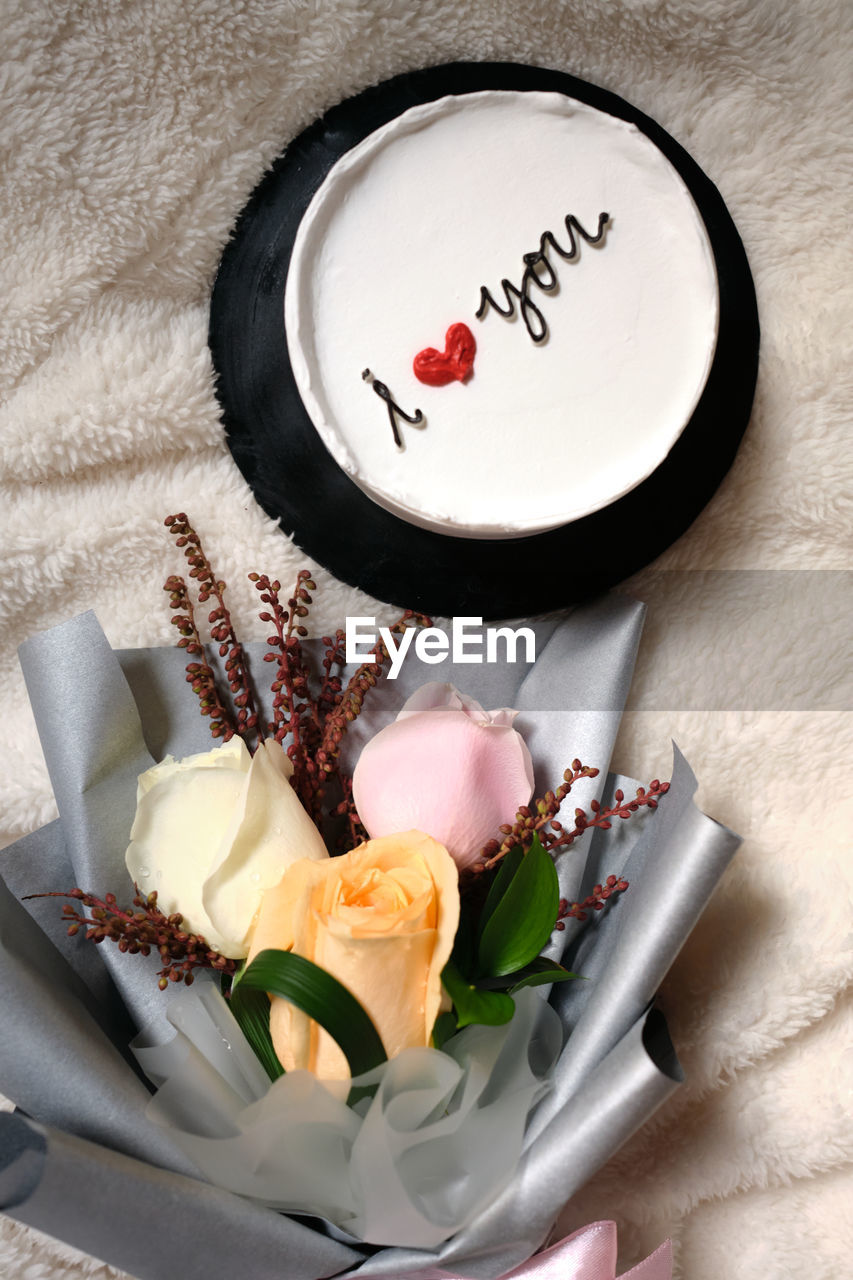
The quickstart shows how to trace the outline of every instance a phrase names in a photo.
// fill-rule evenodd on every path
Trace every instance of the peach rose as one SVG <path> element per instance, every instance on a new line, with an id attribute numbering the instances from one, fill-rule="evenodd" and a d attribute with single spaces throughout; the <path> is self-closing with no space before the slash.
<path id="1" fill-rule="evenodd" d="M 302 860 L 290 866 L 277 886 L 265 893 L 250 944 L 249 961 L 267 947 L 294 951 L 333 975 L 360 1001 L 379 1033 L 389 1059 L 409 1046 L 427 1046 L 442 999 L 441 972 L 451 953 L 459 918 L 458 876 L 455 863 L 445 848 L 422 832 L 412 831 L 366 842 L 350 853 L 321 862 Z M 286 1070 L 305 1068 L 324 1080 L 349 1077 L 347 1061 L 335 1042 L 319 1026 L 286 1000 L 272 998 L 270 1029 L 275 1050 Z"/>

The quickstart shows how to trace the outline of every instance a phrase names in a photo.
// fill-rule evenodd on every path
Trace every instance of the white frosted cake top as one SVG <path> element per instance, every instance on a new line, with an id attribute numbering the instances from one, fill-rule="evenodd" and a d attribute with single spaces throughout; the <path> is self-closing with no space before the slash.
<path id="1" fill-rule="evenodd" d="M 523 535 L 559 525 L 601 508 L 636 486 L 660 464 L 686 425 L 704 387 L 717 341 L 718 293 L 714 260 L 704 225 L 683 180 L 656 146 L 637 127 L 557 93 L 487 92 L 447 98 L 408 111 L 365 139 L 334 165 L 302 219 L 294 247 L 285 296 L 286 333 L 293 374 L 311 420 L 336 461 L 374 501 L 415 524 L 478 538 Z M 412 362 L 428 348 L 444 349 L 446 332 L 452 325 L 466 325 L 477 347 L 466 378 L 466 349 L 452 381 L 435 386 L 418 379 Z M 423 413 L 416 425 L 391 412 L 376 383 L 411 417 Z M 525 285 L 525 256 L 541 249 L 545 260 L 532 264 Z M 570 261 L 541 236 L 549 230 L 562 251 L 578 250 Z M 545 292 L 530 277 L 533 271 L 554 289 Z M 485 287 L 494 303 L 481 306 Z M 421 371 L 435 360 L 421 355 Z"/>

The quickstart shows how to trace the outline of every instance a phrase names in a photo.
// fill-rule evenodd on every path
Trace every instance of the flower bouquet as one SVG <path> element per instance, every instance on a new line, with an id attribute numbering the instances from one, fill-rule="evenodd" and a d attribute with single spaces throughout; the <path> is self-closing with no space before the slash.
<path id="1" fill-rule="evenodd" d="M 21 1111 L 0 1117 L 0 1208 L 147 1279 L 173 1275 L 319 1280 L 323 1276 L 464 1276 L 614 1274 L 615 1240 L 601 1223 L 538 1255 L 563 1204 L 677 1086 L 680 1072 L 653 995 L 740 841 L 694 808 L 695 778 L 676 749 L 672 782 L 646 785 L 606 773 L 642 629 L 642 605 L 615 595 L 535 627 L 536 663 L 449 664 L 449 682 L 436 684 L 429 664 L 410 656 L 392 680 L 380 680 L 388 655 L 381 640 L 362 665 L 346 666 L 343 631 L 311 642 L 305 624 L 313 585 L 305 572 L 285 603 L 278 583 L 254 574 L 272 635 L 266 648 L 236 641 L 223 590 L 184 516 L 169 518 L 210 619 L 214 646 L 202 645 L 188 586 L 179 576 L 166 583 L 180 636 L 177 649 L 112 652 L 91 613 L 27 641 L 20 654 L 61 817 L 4 852 L 0 885 L 0 967 L 5 991 L 0 1086 Z M 666 1248 L 635 1270 L 648 1278 L 669 1275 Z M 407 613 L 388 636 L 430 621 Z M 273 676 L 267 697 L 257 677 L 266 663 Z M 205 717 L 194 714 L 188 680 Z"/>

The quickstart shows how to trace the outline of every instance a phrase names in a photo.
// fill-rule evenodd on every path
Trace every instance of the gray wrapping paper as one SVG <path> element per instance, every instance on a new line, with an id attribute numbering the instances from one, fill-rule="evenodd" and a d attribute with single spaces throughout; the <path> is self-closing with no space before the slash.
<path id="1" fill-rule="evenodd" d="M 435 1250 L 371 1247 L 344 1240 L 318 1222 L 287 1217 L 200 1182 L 165 1134 L 144 1118 L 149 1093 L 126 1052 L 133 1031 L 160 1018 L 173 992 L 158 993 L 150 962 L 65 937 L 57 901 L 18 902 L 23 894 L 74 886 L 122 895 L 126 875 L 123 858 L 134 810 L 137 774 L 168 752 L 180 757 L 211 745 L 184 678 L 185 655 L 176 649 L 113 653 L 91 613 L 22 645 L 21 657 L 61 819 L 0 854 L 0 972 L 5 1027 L 0 1048 L 0 1086 L 28 1115 L 0 1115 L 0 1208 L 146 1280 L 182 1277 L 312 1280 L 351 1270 L 362 1276 L 405 1276 L 435 1265 L 477 1280 L 492 1280 L 520 1263 L 542 1243 L 564 1203 L 676 1087 L 681 1075 L 661 1017 L 648 1005 L 740 840 L 693 807 L 694 777 L 677 750 L 671 791 L 655 814 L 644 812 L 610 832 L 588 832 L 558 864 L 562 894 L 579 899 L 603 874 L 624 874 L 632 888 L 586 926 L 573 922 L 549 947 L 588 980 L 557 987 L 551 998 L 568 1035 L 552 1090 L 531 1117 L 520 1164 L 508 1188 L 468 1226 Z M 426 666 L 408 656 L 398 677 L 370 696 L 346 746 L 350 767 L 365 739 L 393 718 L 409 694 L 428 679 L 450 680 L 487 707 L 515 706 L 536 767 L 537 793 L 555 784 L 575 755 L 603 772 L 573 789 L 572 803 L 588 809 L 590 800 L 627 781 L 606 774 L 632 671 L 642 623 L 642 605 L 615 595 L 576 609 L 563 621 L 536 624 L 537 663 Z M 263 694 L 262 646 L 248 647 Z M 157 1218 L 156 1239 L 137 1225 Z"/>

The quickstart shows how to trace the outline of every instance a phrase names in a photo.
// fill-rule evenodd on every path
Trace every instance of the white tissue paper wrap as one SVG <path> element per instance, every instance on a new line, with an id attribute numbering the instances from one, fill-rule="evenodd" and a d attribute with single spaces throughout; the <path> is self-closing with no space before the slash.
<path id="1" fill-rule="evenodd" d="M 411 1048 L 353 1082 L 355 1087 L 376 1086 L 374 1095 L 349 1108 L 346 1093 L 304 1071 L 289 1072 L 271 1084 L 213 983 L 203 981 L 171 1004 L 169 1019 L 178 1031 L 173 1040 L 158 1046 L 134 1045 L 134 1051 L 148 1078 L 163 1082 L 149 1109 L 150 1118 L 167 1126 L 171 1136 L 205 1176 L 217 1185 L 277 1209 L 323 1217 L 356 1238 L 371 1243 L 434 1246 L 467 1224 L 510 1180 L 520 1155 L 528 1112 L 548 1088 L 548 1078 L 562 1047 L 562 1029 L 556 1012 L 533 990 L 518 992 L 514 1018 L 503 1027 L 470 1026 L 453 1037 L 442 1050 Z"/>

